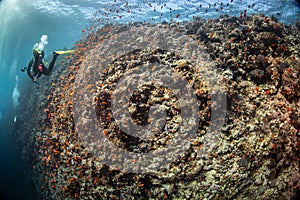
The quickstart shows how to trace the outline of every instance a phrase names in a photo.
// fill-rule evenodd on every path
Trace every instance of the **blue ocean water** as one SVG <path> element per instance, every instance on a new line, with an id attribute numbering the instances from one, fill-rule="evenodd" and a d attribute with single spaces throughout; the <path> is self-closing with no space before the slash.
<path id="1" fill-rule="evenodd" d="M 238 16 L 246 9 L 248 14 L 259 13 L 263 13 L 267 15 L 273 15 L 278 18 L 281 22 L 288 24 L 292 24 L 299 20 L 299 15 L 300 11 L 298 2 L 294 0 L 223 0 L 185 0 L 181 1 L 171 0 L 158 0 L 154 1 L 138 0 L 127 1 L 123 0 L 105 0 L 101 1 L 91 0 L 57 0 L 53 1 L 43 0 L 1 0 L 0 5 L 0 105 L 0 159 L 1 163 L 0 168 L 0 199 L 33 199 L 27 180 L 24 174 L 25 167 L 22 160 L 22 154 L 16 147 L 13 135 L 13 128 L 18 122 L 16 107 L 21 104 L 19 86 L 28 78 L 24 73 L 20 72 L 21 68 L 25 67 L 32 56 L 32 49 L 35 43 L 40 42 L 41 35 L 47 35 L 48 37 L 44 50 L 46 55 L 50 55 L 53 51 L 65 48 L 71 48 L 73 44 L 84 36 L 81 30 L 89 26 L 89 20 L 97 13 L 98 17 L 105 23 L 126 23 L 136 21 L 144 21 L 157 22 L 175 20 L 179 21 L 190 20 L 195 16 L 206 18 L 215 18 L 222 14 L 226 14 Z M 18 124 L 19 128 L 23 124 Z"/>

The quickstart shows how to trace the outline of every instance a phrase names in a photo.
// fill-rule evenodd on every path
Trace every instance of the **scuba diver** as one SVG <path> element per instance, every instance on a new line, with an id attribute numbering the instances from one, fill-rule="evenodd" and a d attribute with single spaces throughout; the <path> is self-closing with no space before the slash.
<path id="1" fill-rule="evenodd" d="M 32 79 L 33 82 L 38 84 L 37 80 L 42 74 L 47 75 L 49 75 L 53 68 L 58 55 L 59 55 L 58 53 L 54 52 L 53 53 L 53 57 L 48 67 L 45 67 L 43 60 L 44 56 L 44 51 L 35 49 L 34 48 L 33 53 L 34 58 L 29 62 L 28 66 L 20 70 L 23 72 L 27 71 L 28 76 Z"/>
<path id="2" fill-rule="evenodd" d="M 32 81 L 38 85 L 37 79 L 43 74 L 45 75 L 49 75 L 53 69 L 54 67 L 54 65 L 58 55 L 74 53 L 76 51 L 74 50 L 54 51 L 53 53 L 53 57 L 48 67 L 45 67 L 45 65 L 43 61 L 44 55 L 44 51 L 36 49 L 35 50 L 34 48 L 33 53 L 34 58 L 29 62 L 28 66 L 20 70 L 24 73 L 26 69 L 27 71 L 28 76 L 32 79 Z"/>

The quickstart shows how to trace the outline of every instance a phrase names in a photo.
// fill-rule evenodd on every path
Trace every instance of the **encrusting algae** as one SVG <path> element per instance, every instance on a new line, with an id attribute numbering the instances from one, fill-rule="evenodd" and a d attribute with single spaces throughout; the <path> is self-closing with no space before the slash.
<path id="1" fill-rule="evenodd" d="M 224 78 L 227 105 L 226 120 L 213 151 L 199 159 L 194 150 L 201 147 L 211 121 L 211 100 L 209 87 L 198 71 L 189 61 L 168 51 L 151 49 L 138 49 L 114 60 L 102 75 L 93 74 L 93 68 L 101 66 L 97 56 L 101 54 L 101 49 L 95 48 L 108 38 L 118 37 L 118 33 L 128 30 L 132 26 L 148 26 L 141 23 L 127 25 L 107 26 L 88 32 L 87 37 L 75 45 L 76 52 L 60 60 L 59 67 L 46 82 L 52 82 L 51 88 L 41 84 L 39 95 L 30 94 L 30 101 L 37 101 L 46 103 L 23 105 L 22 109 L 26 109 L 34 116 L 35 122 L 27 131 L 31 132 L 23 155 L 32 167 L 31 175 L 37 185 L 42 199 L 209 199 L 292 199 L 299 196 L 300 178 L 299 168 L 300 88 L 299 78 L 300 70 L 299 51 L 300 47 L 299 26 L 287 26 L 279 22 L 275 18 L 262 15 L 248 15 L 243 13 L 242 17 L 233 17 L 223 15 L 216 19 L 207 20 L 196 18 L 190 22 L 164 24 L 187 34 L 206 50 L 215 63 L 219 72 Z M 118 146 L 131 151 L 145 152 L 164 147 L 177 131 L 180 124 L 180 106 L 173 93 L 167 88 L 153 84 L 138 87 L 138 91 L 133 91 L 128 108 L 133 120 L 141 126 L 149 123 L 147 114 L 154 102 L 164 105 L 167 111 L 167 122 L 173 129 L 157 132 L 146 142 L 132 137 L 121 131 L 113 118 L 111 108 L 111 97 L 119 78 L 129 70 L 154 59 L 160 63 L 169 64 L 191 84 L 199 101 L 199 127 L 189 150 L 168 167 L 167 172 L 163 170 L 153 173 L 132 173 L 111 168 L 105 165 L 83 145 L 78 131 L 75 126 L 74 117 L 74 101 L 83 103 L 82 99 L 74 99 L 75 96 L 84 98 L 85 93 L 93 94 L 94 98 L 90 99 L 99 120 L 105 128 L 102 133 Z M 79 69 L 90 65 L 89 75 L 94 84 L 82 84 L 81 95 L 75 95 L 75 81 L 80 75 Z M 34 108 L 29 105 L 39 105 Z"/>

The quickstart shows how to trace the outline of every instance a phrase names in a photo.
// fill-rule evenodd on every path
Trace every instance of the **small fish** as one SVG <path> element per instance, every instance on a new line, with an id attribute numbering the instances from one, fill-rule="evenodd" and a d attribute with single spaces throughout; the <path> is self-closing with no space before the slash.
<path id="1" fill-rule="evenodd" d="M 244 18 L 247 16 L 247 10 L 244 10 L 244 16 L 243 14 Z"/>
<path id="2" fill-rule="evenodd" d="M 177 14 L 176 17 L 177 18 L 181 15 L 179 14 Z"/>

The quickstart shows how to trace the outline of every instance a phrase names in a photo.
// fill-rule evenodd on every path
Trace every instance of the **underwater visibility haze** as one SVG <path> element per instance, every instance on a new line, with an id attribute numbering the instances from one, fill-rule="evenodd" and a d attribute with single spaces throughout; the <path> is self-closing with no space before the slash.
<path id="1" fill-rule="evenodd" d="M 102 0 L 54 0 L 1 0 L 0 8 L 0 199 L 221 199 L 296 199 L 300 197 L 300 174 L 299 170 L 300 128 L 300 2 L 296 0 L 142 0 Z M 58 57 L 50 75 L 43 74 L 36 80 L 29 77 L 26 70 L 22 71 L 33 57 L 34 49 L 45 54 L 43 62 L 48 68 L 54 55 Z"/>

